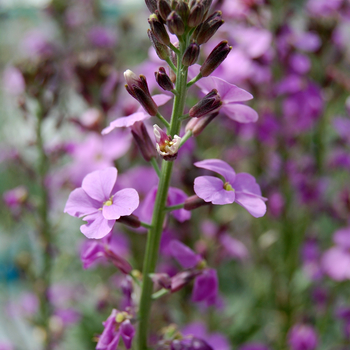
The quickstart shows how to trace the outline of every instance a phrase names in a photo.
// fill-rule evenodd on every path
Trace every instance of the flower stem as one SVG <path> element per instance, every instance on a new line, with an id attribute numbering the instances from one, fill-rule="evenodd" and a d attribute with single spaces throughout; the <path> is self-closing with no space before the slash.
<path id="1" fill-rule="evenodd" d="M 169 211 L 171 211 L 181 209 L 184 207 L 184 203 L 176 205 L 173 206 L 165 207 L 164 210 Z"/>
<path id="2" fill-rule="evenodd" d="M 151 163 L 151 164 L 156 172 L 158 176 L 159 178 L 161 174 L 161 170 L 160 170 L 157 162 L 155 158 L 156 157 L 152 157 L 150 161 Z"/>
<path id="3" fill-rule="evenodd" d="M 152 220 L 152 227 L 148 233 L 143 269 L 143 281 L 139 309 L 139 320 L 137 346 L 137 350 L 146 350 L 147 348 L 149 317 L 151 307 L 153 287 L 153 283 L 149 275 L 155 271 L 158 255 L 159 246 L 166 212 L 165 209 L 173 166 L 173 162 L 163 160 L 158 188 L 155 202 Z M 173 136 L 179 133 L 181 124 L 179 119 L 183 114 L 185 104 L 187 89 L 187 72 L 188 68 L 183 66 L 181 62 L 181 58 L 187 45 L 180 45 L 180 54 L 177 59 L 177 69 L 176 90 L 178 94 L 175 95 L 172 114 L 168 133 Z"/>

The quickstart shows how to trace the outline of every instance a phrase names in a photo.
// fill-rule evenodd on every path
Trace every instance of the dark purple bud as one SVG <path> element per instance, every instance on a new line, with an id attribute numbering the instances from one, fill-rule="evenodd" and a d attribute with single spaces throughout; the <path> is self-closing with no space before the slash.
<path id="1" fill-rule="evenodd" d="M 132 267 L 129 263 L 128 261 L 114 253 L 113 251 L 107 248 L 105 250 L 105 254 L 108 259 L 118 268 L 123 272 L 123 273 L 128 274 L 132 271 Z"/>
<path id="2" fill-rule="evenodd" d="M 217 90 L 213 89 L 201 100 L 189 110 L 189 114 L 191 118 L 199 118 L 212 113 L 220 108 L 222 104 L 220 96 Z"/>
<path id="3" fill-rule="evenodd" d="M 201 118 L 193 118 L 187 123 L 185 131 L 191 130 L 193 136 L 197 136 L 201 134 L 201 133 L 207 126 L 219 113 L 220 112 L 215 112 L 206 115 Z M 203 204 L 199 204 L 202 202 L 198 202 L 198 206 L 196 206 L 191 209 L 189 209 L 185 208 L 185 209 L 190 210 L 195 209 L 203 205 L 209 203 L 202 201 L 205 203 Z M 196 197 L 194 196 L 188 198 L 188 200 L 193 197 Z M 193 199 L 193 206 L 195 202 Z M 186 203 L 185 201 L 185 205 L 186 207 Z M 191 205 L 190 203 L 187 205 Z"/>
<path id="4" fill-rule="evenodd" d="M 229 46 L 227 41 L 222 41 L 214 48 L 203 64 L 200 69 L 200 72 L 204 78 L 210 75 L 225 59 L 233 47 Z"/>
<path id="5" fill-rule="evenodd" d="M 174 11 L 172 11 L 167 18 L 166 23 L 170 32 L 170 33 L 180 36 L 185 32 L 185 26 L 183 21 L 181 17 Z"/>
<path id="6" fill-rule="evenodd" d="M 160 67 L 158 71 L 159 72 L 155 72 L 155 78 L 159 86 L 164 90 L 168 91 L 172 91 L 174 88 L 174 86 L 169 76 L 167 75 L 165 70 L 164 67 Z"/>
<path id="7" fill-rule="evenodd" d="M 192 210 L 200 207 L 206 205 L 211 204 L 210 202 L 206 202 L 202 199 L 197 196 L 198 195 L 194 195 L 190 197 L 189 197 L 185 200 L 184 207 L 185 210 Z M 190 121 L 199 121 L 206 117 L 202 117 L 204 118 L 197 119 L 195 118 Z"/>
<path id="8" fill-rule="evenodd" d="M 185 23 L 187 22 L 189 14 L 189 8 L 187 2 L 184 1 L 180 1 L 176 6 L 175 10 Z"/>
<path id="9" fill-rule="evenodd" d="M 158 12 L 159 14 L 165 22 L 167 19 L 172 10 L 170 5 L 168 1 L 166 0 L 158 0 Z"/>
<path id="10" fill-rule="evenodd" d="M 201 0 L 193 0 L 192 2 L 191 0 L 189 7 L 190 7 L 190 11 L 187 24 L 188 24 L 188 26 L 192 28 L 197 26 L 202 22 L 205 12 L 205 8 Z"/>
<path id="11" fill-rule="evenodd" d="M 203 18 L 206 18 L 207 14 L 208 13 L 211 6 L 213 0 L 202 0 L 202 3 L 204 7 L 204 14 Z"/>
<path id="12" fill-rule="evenodd" d="M 203 23 L 197 27 L 193 35 L 193 38 L 195 38 L 198 44 L 201 45 L 207 42 L 216 32 L 219 28 L 224 22 L 221 15 L 222 15 L 221 11 L 216 11 Z"/>
<path id="13" fill-rule="evenodd" d="M 157 54 L 160 59 L 165 60 L 169 57 L 169 48 L 165 45 L 160 42 L 149 28 L 147 32 L 147 33 L 152 44 Z"/>
<path id="14" fill-rule="evenodd" d="M 198 338 L 193 338 L 190 348 L 192 350 L 213 350 L 213 348 L 207 343 L 203 340 Z"/>
<path id="15" fill-rule="evenodd" d="M 152 31 L 160 43 L 167 46 L 170 44 L 170 39 L 168 34 L 164 25 L 158 18 L 156 14 L 152 14 L 149 18 L 148 21 L 150 25 Z"/>
<path id="16" fill-rule="evenodd" d="M 200 272 L 189 270 L 185 271 L 183 271 L 177 274 L 171 278 L 171 292 L 173 293 L 181 289 L 186 285 L 192 281 L 199 273 Z"/>
<path id="17" fill-rule="evenodd" d="M 142 155 L 147 162 L 149 162 L 152 158 L 157 156 L 157 152 L 144 124 L 143 121 L 136 121 L 131 127 L 131 131 L 135 141 Z"/>
<path id="18" fill-rule="evenodd" d="M 150 277 L 152 279 L 153 283 L 157 283 L 160 287 L 167 289 L 170 289 L 171 287 L 171 279 L 168 274 L 164 273 L 153 273 L 155 274 L 151 274 Z"/>
<path id="19" fill-rule="evenodd" d="M 127 275 L 123 280 L 120 286 L 123 294 L 128 298 L 131 298 L 131 296 L 133 292 L 133 285 L 131 276 Z"/>
<path id="20" fill-rule="evenodd" d="M 121 325 L 120 326 L 120 330 L 121 336 L 125 345 L 126 349 L 130 349 L 131 347 L 133 338 L 135 334 L 135 329 L 133 325 L 131 324 L 130 320 L 126 319 L 128 320 L 123 321 Z"/>
<path id="21" fill-rule="evenodd" d="M 143 75 L 138 76 L 130 70 L 124 71 L 124 76 L 127 84 L 125 85 L 126 89 L 130 95 L 134 97 L 142 106 L 146 111 L 146 112 L 152 116 L 156 115 L 158 111 L 158 108 L 156 104 L 153 100 L 149 92 L 149 91 L 146 79 Z"/>
<path id="22" fill-rule="evenodd" d="M 198 44 L 194 42 L 189 45 L 184 53 L 182 60 L 182 64 L 185 66 L 190 66 L 196 63 L 198 59 L 200 51 L 200 48 Z"/>
<path id="23" fill-rule="evenodd" d="M 154 13 L 157 9 L 157 1 L 155 0 L 145 0 L 146 5 L 151 13 Z"/>
<path id="24" fill-rule="evenodd" d="M 139 219 L 136 215 L 132 214 L 127 216 L 122 216 L 118 219 L 116 221 L 122 224 L 124 224 L 131 227 L 135 228 L 139 228 L 141 225 L 141 223 Z"/>

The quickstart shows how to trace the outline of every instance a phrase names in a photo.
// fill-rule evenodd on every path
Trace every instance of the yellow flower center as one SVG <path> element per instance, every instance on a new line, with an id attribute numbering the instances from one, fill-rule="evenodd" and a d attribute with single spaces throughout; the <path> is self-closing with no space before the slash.
<path id="1" fill-rule="evenodd" d="M 222 187 L 227 191 L 235 191 L 232 187 L 230 183 L 229 182 L 225 182 L 224 186 Z"/>
<path id="2" fill-rule="evenodd" d="M 110 199 L 105 202 L 104 201 L 104 206 L 111 206 L 113 204 L 112 197 Z"/>

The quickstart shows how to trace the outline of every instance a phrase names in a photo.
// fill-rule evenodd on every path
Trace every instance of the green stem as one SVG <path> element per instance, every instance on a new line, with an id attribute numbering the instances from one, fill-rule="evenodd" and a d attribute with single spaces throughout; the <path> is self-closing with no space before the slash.
<path id="1" fill-rule="evenodd" d="M 169 57 L 168 59 L 167 57 L 166 61 L 170 67 L 173 71 L 173 72 L 177 74 L 177 69 Z"/>
<path id="2" fill-rule="evenodd" d="M 137 346 L 137 350 L 147 350 L 147 340 L 149 321 L 149 317 L 152 299 L 153 283 L 149 275 L 155 271 L 163 225 L 166 213 L 165 209 L 173 166 L 173 162 L 163 160 L 162 164 L 161 173 L 154 208 L 152 220 L 152 227 L 148 233 L 143 269 L 143 281 L 139 309 L 139 320 Z M 180 45 L 180 54 L 177 59 L 177 68 L 176 90 L 178 94 L 174 99 L 173 109 L 168 133 L 173 136 L 179 133 L 181 124 L 179 120 L 183 113 L 185 104 L 187 89 L 187 67 L 182 67 L 181 58 L 185 49 L 185 45 Z"/>
<path id="3" fill-rule="evenodd" d="M 152 157 L 150 161 L 151 163 L 151 164 L 156 172 L 158 176 L 159 178 L 161 174 L 161 171 L 155 158 L 156 157 Z"/>
<path id="4" fill-rule="evenodd" d="M 179 147 L 180 148 L 184 145 L 187 140 L 192 136 L 192 131 L 190 130 L 189 129 L 181 139 L 181 141 Z"/>
<path id="5" fill-rule="evenodd" d="M 170 127 L 170 125 L 166 119 L 158 112 L 157 113 L 156 117 L 168 128 Z"/>
<path id="6" fill-rule="evenodd" d="M 184 207 L 184 203 L 176 205 L 172 206 L 166 207 L 163 209 L 166 211 L 171 211 L 181 209 Z"/>
<path id="7" fill-rule="evenodd" d="M 187 88 L 188 88 L 194 84 L 199 80 L 202 78 L 202 74 L 200 72 L 197 76 L 187 83 Z"/>
<path id="8" fill-rule="evenodd" d="M 180 53 L 180 50 L 175 47 L 171 42 L 169 45 L 169 46 L 173 52 L 174 51 L 176 54 L 177 55 L 181 54 Z"/>
<path id="9" fill-rule="evenodd" d="M 152 225 L 146 223 L 141 221 L 140 224 L 141 226 L 145 228 L 150 229 L 152 228 Z"/>
<path id="10" fill-rule="evenodd" d="M 169 290 L 164 288 L 163 288 L 158 291 L 152 294 L 152 299 L 154 300 L 158 299 L 163 296 L 169 293 Z"/>

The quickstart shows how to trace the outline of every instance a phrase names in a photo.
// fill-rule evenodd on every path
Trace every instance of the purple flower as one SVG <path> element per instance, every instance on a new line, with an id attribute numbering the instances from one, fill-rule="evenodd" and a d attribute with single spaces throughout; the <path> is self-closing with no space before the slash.
<path id="1" fill-rule="evenodd" d="M 241 350 L 269 350 L 269 348 L 264 345 L 257 343 L 247 343 L 238 349 Z"/>
<path id="2" fill-rule="evenodd" d="M 292 350 L 314 350 L 316 347 L 318 342 L 316 333 L 313 327 L 306 325 L 302 324 L 298 324 L 293 326 L 293 328 L 289 332 L 288 338 L 288 342 Z"/>
<path id="3" fill-rule="evenodd" d="M 113 191 L 117 178 L 117 168 L 110 167 L 103 170 L 97 170 L 87 175 L 83 180 L 82 187 L 76 189 L 70 194 L 64 210 L 64 212 L 76 217 L 83 217 L 87 224 L 81 226 L 81 232 L 88 238 L 101 238 L 110 233 L 116 220 L 123 216 L 129 215 L 139 206 L 139 197 L 137 191 L 131 188 L 123 189 L 117 192 Z"/>
<path id="4" fill-rule="evenodd" d="M 220 111 L 231 119 L 241 123 L 245 123 L 256 122 L 258 118 L 257 112 L 250 107 L 242 104 L 241 102 L 249 100 L 254 97 L 248 92 L 240 88 L 233 84 L 231 84 L 222 79 L 212 76 L 209 77 L 203 78 L 196 83 L 201 89 L 203 93 L 207 94 L 215 88 L 218 92 L 222 105 Z"/>
<path id="5" fill-rule="evenodd" d="M 216 270 L 208 268 L 205 268 L 200 275 L 195 278 L 193 291 L 192 292 L 192 300 L 196 302 L 205 302 L 207 306 L 215 304 L 217 300 L 218 290 L 218 279 Z"/>
<path id="6" fill-rule="evenodd" d="M 229 204 L 235 202 L 245 208 L 249 213 L 255 217 L 262 217 L 266 212 L 265 198 L 261 196 L 261 191 L 253 176 L 247 173 L 242 173 L 236 174 L 234 170 L 224 161 L 217 159 L 210 159 L 194 163 L 195 166 L 216 172 L 224 177 L 225 182 L 216 177 L 210 176 L 201 176 L 196 178 L 194 182 L 194 190 L 198 197 L 202 198 L 205 201 L 220 205 Z"/>
<path id="7" fill-rule="evenodd" d="M 203 260 L 200 255 L 197 254 L 188 247 L 179 241 L 177 240 L 172 240 L 169 244 L 170 251 L 173 257 L 180 263 L 182 267 L 186 269 L 195 267 L 197 266 L 199 262 Z"/>
<path id="8" fill-rule="evenodd" d="M 105 322 L 103 322 L 104 330 L 100 337 L 96 347 L 97 350 L 116 350 L 119 343 L 120 336 L 122 338 L 126 348 L 129 349 L 131 348 L 132 341 L 135 334 L 135 330 L 129 319 L 129 315 L 125 312 L 120 312 L 114 308 L 111 314 Z"/>

